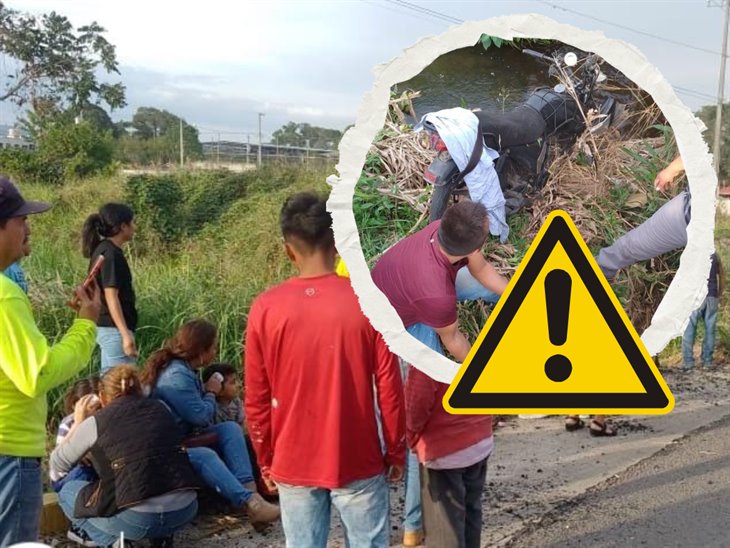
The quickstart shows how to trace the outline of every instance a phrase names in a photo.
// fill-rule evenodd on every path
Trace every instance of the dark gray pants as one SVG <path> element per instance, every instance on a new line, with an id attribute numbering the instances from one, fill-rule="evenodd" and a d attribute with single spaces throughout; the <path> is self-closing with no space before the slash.
<path id="1" fill-rule="evenodd" d="M 597 258 L 597 262 L 603 273 L 610 282 L 619 270 L 635 263 L 653 258 L 663 254 L 686 246 L 687 240 L 686 228 L 688 223 L 690 202 L 689 196 L 686 191 L 679 194 L 665 204 L 643 223 L 619 238 L 611 246 L 601 249 Z"/>
<path id="2" fill-rule="evenodd" d="M 479 548 L 482 523 L 482 508 L 481 499 L 487 471 L 487 458 L 471 466 L 457 469 L 440 470 L 430 469 L 420 465 L 421 481 L 421 494 L 426 547 L 443 548 Z"/>

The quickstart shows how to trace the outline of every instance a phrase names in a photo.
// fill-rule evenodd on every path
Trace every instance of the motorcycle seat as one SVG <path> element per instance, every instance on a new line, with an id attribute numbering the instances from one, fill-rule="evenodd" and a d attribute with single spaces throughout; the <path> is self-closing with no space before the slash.
<path id="1" fill-rule="evenodd" d="M 546 124 L 540 113 L 525 103 L 508 112 L 502 113 L 475 112 L 476 116 L 479 118 L 483 133 L 485 145 L 499 152 L 510 147 L 528 144 L 537 141 L 545 134 Z"/>

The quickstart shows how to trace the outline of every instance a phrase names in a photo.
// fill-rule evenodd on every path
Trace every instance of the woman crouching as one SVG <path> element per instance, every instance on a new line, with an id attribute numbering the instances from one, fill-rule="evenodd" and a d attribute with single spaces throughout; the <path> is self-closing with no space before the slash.
<path id="1" fill-rule="evenodd" d="M 84 419 L 50 455 L 50 468 L 56 482 L 88 454 L 100 479 L 94 482 L 68 481 L 59 492 L 60 507 L 76 528 L 83 529 L 95 543 L 103 546 L 113 544 L 122 532 L 127 540 L 153 539 L 152 546 L 172 546 L 172 535 L 195 517 L 197 510 L 196 489 L 199 485 L 186 453 L 181 446 L 183 436 L 168 409 L 159 401 L 143 397 L 139 379 L 133 366 L 120 364 L 103 375 L 100 381 L 100 410 Z"/>

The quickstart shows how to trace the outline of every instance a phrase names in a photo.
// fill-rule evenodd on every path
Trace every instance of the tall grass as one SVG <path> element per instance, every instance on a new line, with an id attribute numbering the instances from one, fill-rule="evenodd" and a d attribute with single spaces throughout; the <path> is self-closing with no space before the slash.
<path id="1" fill-rule="evenodd" d="M 140 363 L 186 320 L 196 317 L 208 318 L 219 327 L 219 359 L 239 365 L 241 361 L 243 333 L 250 304 L 256 295 L 271 285 L 281 281 L 293 273 L 282 251 L 278 225 L 278 214 L 284 199 L 290 194 L 303 190 L 328 191 L 324 178 L 332 172 L 333 166 L 295 167 L 280 166 L 244 175 L 248 191 L 245 196 L 226 205 L 224 213 L 190 238 L 168 247 L 140 232 L 138 240 L 130 244 L 127 252 L 132 270 L 140 319 L 136 338 L 140 353 Z M 85 276 L 88 264 L 80 252 L 79 237 L 84 218 L 105 202 L 124 200 L 126 183 L 124 176 L 68 183 L 59 189 L 36 185 L 23 185 L 26 198 L 51 201 L 55 206 L 49 213 L 32 217 L 32 253 L 23 263 L 31 285 L 30 294 L 36 319 L 43 333 L 52 341 L 58 340 L 72 322 L 73 314 L 64 304 L 73 289 Z M 59 418 L 61 400 L 66 387 L 59 387 L 49 394 L 53 422 Z M 99 356 L 97 350 L 81 376 L 99 371 Z"/>

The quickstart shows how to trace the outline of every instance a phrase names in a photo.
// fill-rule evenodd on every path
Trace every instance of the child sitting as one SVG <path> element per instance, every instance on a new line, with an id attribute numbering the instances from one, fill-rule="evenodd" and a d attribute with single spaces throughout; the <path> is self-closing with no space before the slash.
<path id="1" fill-rule="evenodd" d="M 99 391 L 99 376 L 79 379 L 68 389 L 64 397 L 64 411 L 66 415 L 59 425 L 56 441 L 56 447 L 71 439 L 77 425 L 83 421 L 83 417 L 87 416 L 100 408 L 100 403 L 97 395 Z M 49 470 L 51 478 L 51 486 L 57 494 L 68 481 L 74 481 L 78 480 L 92 482 L 98 480 L 98 475 L 92 466 L 82 461 L 72 468 L 67 475 L 59 478 L 58 472 L 52 468 Z M 71 525 L 67 533 L 67 537 L 78 544 L 85 546 L 97 546 L 82 529 Z"/>
<path id="2" fill-rule="evenodd" d="M 270 499 L 275 495 L 269 490 L 261 479 L 260 471 L 256 461 L 256 457 L 250 438 L 246 432 L 244 411 L 241 396 L 242 390 L 237 371 L 235 367 L 226 363 L 214 363 L 202 372 L 202 382 L 206 384 L 213 374 L 218 373 L 223 377 L 222 388 L 217 398 L 216 422 L 233 421 L 240 425 L 243 430 L 247 448 L 251 461 L 253 474 L 257 484 L 257 489 L 261 495 Z"/>

